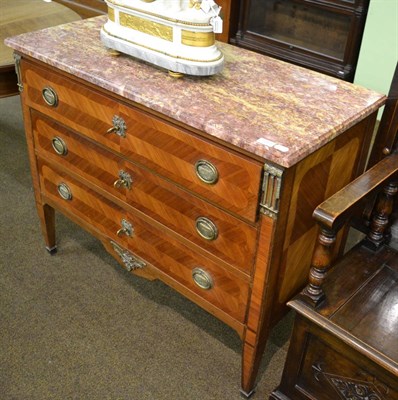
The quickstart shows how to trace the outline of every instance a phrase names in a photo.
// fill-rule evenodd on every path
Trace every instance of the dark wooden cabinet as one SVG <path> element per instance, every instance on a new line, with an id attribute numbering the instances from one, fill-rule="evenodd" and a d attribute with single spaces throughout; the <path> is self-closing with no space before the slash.
<path id="1" fill-rule="evenodd" d="M 73 10 L 83 18 L 88 18 L 96 16 L 101 14 L 105 14 L 107 10 L 107 6 L 104 0 L 78 0 L 80 1 L 72 0 L 54 0 L 54 1 L 63 5 Z"/>
<path id="2" fill-rule="evenodd" d="M 328 74 L 349 81 L 353 80 L 369 3 L 369 0 L 264 0 L 241 0 L 238 25 L 234 31 L 230 30 L 231 42 L 237 45 Z"/>

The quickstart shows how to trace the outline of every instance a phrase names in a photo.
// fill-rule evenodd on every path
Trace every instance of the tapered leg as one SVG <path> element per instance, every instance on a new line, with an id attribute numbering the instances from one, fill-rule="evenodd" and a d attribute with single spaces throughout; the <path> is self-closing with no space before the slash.
<path id="1" fill-rule="evenodd" d="M 249 305 L 249 309 L 247 321 L 247 327 L 244 338 L 242 357 L 242 369 L 241 388 L 240 393 L 247 398 L 253 394 L 255 389 L 255 383 L 262 355 L 269 335 L 270 327 L 270 317 L 273 295 L 273 289 L 276 285 L 274 284 L 266 285 L 273 278 L 270 273 L 270 250 L 275 224 L 273 219 L 265 217 L 261 219 L 259 248 L 255 265 L 255 269 L 252 292 Z"/>
<path id="2" fill-rule="evenodd" d="M 40 219 L 42 232 L 45 242 L 47 251 L 51 254 L 55 254 L 57 250 L 56 246 L 55 235 L 55 210 L 50 206 L 46 204 L 42 205 L 37 203 L 38 214 Z"/>
<path id="3" fill-rule="evenodd" d="M 255 387 L 256 379 L 263 354 L 267 341 L 269 331 L 265 325 L 257 335 L 251 335 L 250 332 L 248 336 L 253 336 L 254 343 L 250 343 L 247 341 L 243 344 L 242 361 L 242 374 L 241 387 L 240 392 L 243 397 L 248 398 L 255 392 Z"/>

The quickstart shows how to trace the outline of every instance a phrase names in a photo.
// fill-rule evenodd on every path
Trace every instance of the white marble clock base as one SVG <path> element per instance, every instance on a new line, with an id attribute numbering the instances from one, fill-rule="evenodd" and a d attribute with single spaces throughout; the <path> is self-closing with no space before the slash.
<path id="1" fill-rule="evenodd" d="M 224 65 L 224 55 L 219 51 L 219 58 L 214 61 L 194 61 L 173 57 L 147 48 L 108 34 L 104 29 L 101 29 L 101 40 L 105 46 L 148 62 L 164 68 L 173 72 L 177 72 L 188 75 L 205 76 L 213 75 L 221 71 Z"/>

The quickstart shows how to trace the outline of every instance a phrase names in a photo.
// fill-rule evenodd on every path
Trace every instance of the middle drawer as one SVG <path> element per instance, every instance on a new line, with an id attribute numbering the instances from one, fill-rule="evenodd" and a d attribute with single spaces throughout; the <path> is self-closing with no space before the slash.
<path id="1" fill-rule="evenodd" d="M 65 167 L 73 173 L 84 179 L 90 186 L 110 198 L 115 197 L 160 223 L 201 248 L 243 271 L 250 274 L 253 263 L 256 243 L 257 229 L 193 195 L 185 190 L 178 187 L 169 181 L 116 155 L 70 131 L 56 122 L 43 116 L 36 112 L 32 112 L 32 122 L 36 151 L 43 158 Z"/>

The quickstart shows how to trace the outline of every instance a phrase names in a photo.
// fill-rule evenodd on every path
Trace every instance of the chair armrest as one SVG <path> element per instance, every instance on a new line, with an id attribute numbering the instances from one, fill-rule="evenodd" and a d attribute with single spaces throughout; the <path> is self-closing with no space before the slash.
<path id="1" fill-rule="evenodd" d="M 316 208 L 313 214 L 314 219 L 323 226 L 333 231 L 339 230 L 344 223 L 352 214 L 361 203 L 361 201 L 375 193 L 381 187 L 396 176 L 398 179 L 398 153 L 394 153 L 380 161 L 373 167 L 322 203 Z"/>

